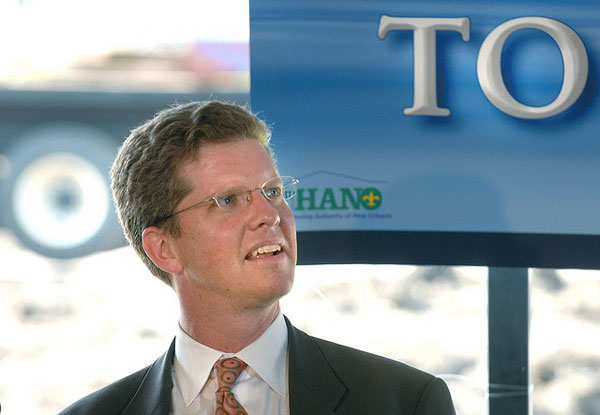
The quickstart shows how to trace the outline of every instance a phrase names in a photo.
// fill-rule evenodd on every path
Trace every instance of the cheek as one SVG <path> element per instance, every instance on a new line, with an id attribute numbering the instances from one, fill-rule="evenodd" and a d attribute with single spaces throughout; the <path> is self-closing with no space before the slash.
<path id="1" fill-rule="evenodd" d="M 285 236 L 288 240 L 293 249 L 294 254 L 296 254 L 296 231 L 295 220 L 293 214 L 288 206 L 285 211 L 281 213 L 281 223 L 280 225 Z"/>
<path id="2" fill-rule="evenodd" d="M 203 222 L 188 223 L 187 230 L 185 236 L 187 240 L 187 248 L 191 255 L 195 256 L 205 264 L 207 259 L 218 257 L 226 257 L 231 255 L 230 253 L 235 243 L 234 238 L 235 232 L 222 221 L 212 220 L 208 220 Z"/>
<path id="3" fill-rule="evenodd" d="M 233 217 L 228 220 L 217 223 L 216 221 L 211 228 L 210 233 L 207 233 L 207 241 L 210 241 L 209 245 L 213 244 L 215 256 L 223 256 L 227 257 L 238 256 L 242 248 L 244 235 L 244 226 L 241 220 Z"/>
<path id="4" fill-rule="evenodd" d="M 295 234 L 296 229 L 295 224 L 295 220 L 292 212 L 288 205 L 285 205 L 284 209 L 283 210 L 280 214 L 281 214 L 281 219 L 282 227 L 284 227 L 289 231 L 287 232 L 291 232 Z"/>

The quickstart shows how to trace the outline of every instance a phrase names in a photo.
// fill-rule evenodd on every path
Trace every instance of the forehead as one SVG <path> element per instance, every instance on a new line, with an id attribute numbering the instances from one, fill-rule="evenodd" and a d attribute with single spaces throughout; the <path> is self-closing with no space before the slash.
<path id="1" fill-rule="evenodd" d="M 240 185 L 247 186 L 255 186 L 276 175 L 277 171 L 267 151 L 259 141 L 252 139 L 243 139 L 236 141 L 202 146 L 198 151 L 195 158 L 183 164 L 181 171 L 182 175 L 191 186 L 193 192 L 197 190 L 208 192 L 222 190 L 224 186 L 228 187 Z"/>

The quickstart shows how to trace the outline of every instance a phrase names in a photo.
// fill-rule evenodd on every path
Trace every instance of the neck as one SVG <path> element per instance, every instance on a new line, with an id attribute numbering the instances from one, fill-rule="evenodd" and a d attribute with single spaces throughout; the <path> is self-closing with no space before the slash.
<path id="1" fill-rule="evenodd" d="M 276 302 L 267 308 L 242 312 L 238 311 L 226 311 L 220 310 L 215 313 L 200 312 L 196 310 L 186 309 L 182 303 L 181 307 L 180 325 L 184 332 L 201 344 L 226 353 L 234 353 L 238 352 L 253 342 L 265 332 L 279 314 L 279 303 Z"/>

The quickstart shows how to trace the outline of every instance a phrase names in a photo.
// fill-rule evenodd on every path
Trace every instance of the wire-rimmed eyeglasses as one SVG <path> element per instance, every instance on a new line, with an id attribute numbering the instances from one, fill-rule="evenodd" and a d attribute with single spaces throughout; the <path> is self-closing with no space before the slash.
<path id="1" fill-rule="evenodd" d="M 252 200 L 251 195 L 255 190 L 260 190 L 263 196 L 269 201 L 274 202 L 288 200 L 294 197 L 297 192 L 297 187 L 299 180 L 290 176 L 277 176 L 266 181 L 260 186 L 253 189 L 243 188 L 232 188 L 219 193 L 212 197 L 191 205 L 159 219 L 154 223 L 157 225 L 183 212 L 200 206 L 213 201 L 219 209 L 232 213 L 249 204 Z"/>

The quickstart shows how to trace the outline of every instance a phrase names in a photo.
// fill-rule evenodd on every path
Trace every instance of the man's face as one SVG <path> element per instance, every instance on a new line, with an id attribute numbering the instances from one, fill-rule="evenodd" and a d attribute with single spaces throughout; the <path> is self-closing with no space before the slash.
<path id="1" fill-rule="evenodd" d="M 179 214 L 182 234 L 173 241 L 184 271 L 173 278 L 184 278 L 186 290 L 192 287 L 194 296 L 201 296 L 234 307 L 257 308 L 268 307 L 291 289 L 296 261 L 296 233 L 293 215 L 286 201 L 273 202 L 266 199 L 258 189 L 251 193 L 251 201 L 232 213 L 220 209 L 213 201 Z M 246 139 L 239 141 L 205 146 L 200 149 L 197 158 L 183 165 L 180 173 L 192 187 L 192 191 L 179 203 L 177 210 L 185 208 L 229 189 L 236 188 L 255 189 L 278 174 L 267 152 L 257 140 Z M 257 249 L 266 247 L 266 251 L 281 248 L 277 253 L 256 254 Z"/>

